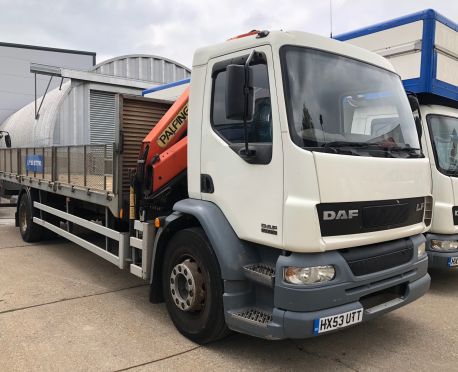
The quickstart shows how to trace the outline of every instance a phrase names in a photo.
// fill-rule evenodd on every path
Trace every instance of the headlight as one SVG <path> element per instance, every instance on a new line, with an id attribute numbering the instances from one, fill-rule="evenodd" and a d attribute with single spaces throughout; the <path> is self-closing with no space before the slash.
<path id="1" fill-rule="evenodd" d="M 301 268 L 299 267 L 285 267 L 283 272 L 285 281 L 292 284 L 297 284 L 301 285 L 308 284 L 321 283 L 329 281 L 335 278 L 335 270 L 334 266 L 330 265 L 326 265 L 324 266 L 318 266 Z"/>
<path id="2" fill-rule="evenodd" d="M 424 242 L 420 244 L 417 249 L 418 258 L 420 258 L 424 256 L 426 251 L 426 245 Z"/>
<path id="3" fill-rule="evenodd" d="M 433 250 L 440 251 L 453 251 L 458 249 L 458 241 L 449 241 L 435 240 L 431 240 L 431 247 Z"/>

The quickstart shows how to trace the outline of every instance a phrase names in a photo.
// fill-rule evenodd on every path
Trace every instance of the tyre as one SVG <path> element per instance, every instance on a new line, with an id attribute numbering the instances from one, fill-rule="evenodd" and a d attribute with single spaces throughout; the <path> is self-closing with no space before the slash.
<path id="1" fill-rule="evenodd" d="M 33 222 L 33 217 L 38 215 L 33 205 L 32 190 L 29 192 L 25 192 L 21 195 L 17 210 L 18 216 L 18 223 L 20 232 L 22 239 L 26 242 L 35 242 L 40 241 L 43 233 L 43 228 Z"/>
<path id="2" fill-rule="evenodd" d="M 227 335 L 229 331 L 225 323 L 222 297 L 223 293 L 223 286 L 218 261 L 206 236 L 201 228 L 189 228 L 178 232 L 170 241 L 166 249 L 162 277 L 163 293 L 167 309 L 174 324 L 181 334 L 193 341 L 200 344 L 205 344 L 221 338 Z"/>

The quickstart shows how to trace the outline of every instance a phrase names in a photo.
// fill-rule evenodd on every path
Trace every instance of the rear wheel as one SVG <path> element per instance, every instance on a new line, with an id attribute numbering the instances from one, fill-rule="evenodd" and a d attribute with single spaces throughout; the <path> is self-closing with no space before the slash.
<path id="1" fill-rule="evenodd" d="M 222 281 L 218 262 L 211 246 L 202 229 L 198 228 L 191 228 L 180 231 L 172 238 L 167 247 L 162 278 L 163 292 L 168 312 L 177 329 L 186 337 L 200 344 L 208 343 L 224 337 L 228 332 L 225 322 L 222 297 L 223 291 Z"/>
<path id="2" fill-rule="evenodd" d="M 24 192 L 21 196 L 18 206 L 18 220 L 19 228 L 22 239 L 26 242 L 35 242 L 40 240 L 42 236 L 43 232 L 43 228 L 33 222 L 33 217 L 37 214 L 33 207 L 33 202 L 32 191 L 28 192 Z"/>

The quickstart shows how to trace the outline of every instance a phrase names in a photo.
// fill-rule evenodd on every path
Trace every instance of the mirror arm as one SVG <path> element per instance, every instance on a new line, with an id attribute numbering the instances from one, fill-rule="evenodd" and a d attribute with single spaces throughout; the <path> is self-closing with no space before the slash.
<path id="1" fill-rule="evenodd" d="M 255 49 L 253 49 L 247 59 L 244 65 L 245 75 L 245 85 L 244 89 L 245 101 L 245 112 L 243 121 L 244 125 L 245 148 L 245 155 L 250 157 L 251 153 L 249 149 L 248 136 L 247 120 L 248 112 L 247 112 L 249 105 L 248 99 L 249 97 L 249 66 L 254 57 L 255 53 L 256 53 Z"/>
<path id="2" fill-rule="evenodd" d="M 406 91 L 413 116 L 415 112 L 419 113 L 417 117 L 414 116 L 414 120 L 418 137 L 419 138 L 420 146 L 421 148 L 421 139 L 423 130 L 422 129 L 422 117 L 420 108 L 420 104 L 417 96 L 414 92 L 410 91 Z"/>

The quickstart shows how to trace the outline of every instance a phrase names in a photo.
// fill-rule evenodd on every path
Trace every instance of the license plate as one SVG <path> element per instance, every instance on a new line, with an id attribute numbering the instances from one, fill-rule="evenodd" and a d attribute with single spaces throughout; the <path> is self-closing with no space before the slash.
<path id="1" fill-rule="evenodd" d="M 331 316 L 320 318 L 314 320 L 314 334 L 316 335 L 327 332 L 337 329 L 349 326 L 361 322 L 363 317 L 363 308 Z"/>
<path id="2" fill-rule="evenodd" d="M 448 260 L 448 267 L 453 267 L 458 266 L 458 257 L 449 257 Z"/>

